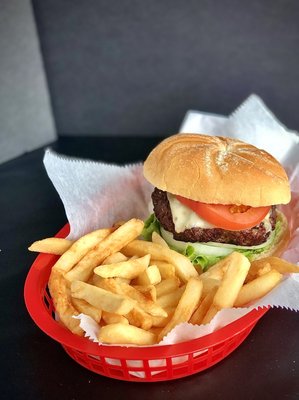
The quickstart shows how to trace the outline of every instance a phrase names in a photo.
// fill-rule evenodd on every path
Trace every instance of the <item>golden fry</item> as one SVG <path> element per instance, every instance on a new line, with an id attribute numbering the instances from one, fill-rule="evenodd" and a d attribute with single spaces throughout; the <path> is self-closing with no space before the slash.
<path id="1" fill-rule="evenodd" d="M 234 304 L 241 288 L 244 282 L 250 266 L 250 262 L 245 256 L 240 253 L 235 252 L 230 255 L 230 264 L 229 264 L 222 280 L 213 300 L 213 305 L 220 310 L 220 309 L 225 308 L 231 308 Z"/>
<path id="2" fill-rule="evenodd" d="M 154 301 L 152 302 L 156 302 L 157 298 L 157 293 L 156 286 L 152 285 L 145 285 L 147 286 L 139 285 L 134 285 L 133 287 L 141 293 L 148 299 Z"/>
<path id="3" fill-rule="evenodd" d="M 241 307 L 265 295 L 273 289 L 281 280 L 283 275 L 279 273 L 279 272 L 275 270 L 271 270 L 271 271 L 264 274 L 246 284 L 242 287 L 234 304 L 235 307 Z"/>
<path id="4" fill-rule="evenodd" d="M 124 283 L 119 283 L 112 279 L 105 279 L 99 283 L 103 289 L 107 290 L 120 295 L 125 296 L 135 301 L 135 309 L 137 305 L 141 308 L 146 312 L 154 316 L 159 316 L 166 317 L 167 313 L 156 303 L 150 300 L 140 292 L 132 286 Z"/>
<path id="5" fill-rule="evenodd" d="M 59 317 L 59 320 L 72 332 L 76 334 L 82 336 L 84 331 L 79 327 L 80 321 L 73 318 L 73 316 L 79 314 L 77 310 L 73 306 L 67 284 L 62 274 L 58 271 L 52 269 L 48 284 L 49 290 L 53 301 L 54 307 Z"/>
<path id="6" fill-rule="evenodd" d="M 164 261 L 154 260 L 152 260 L 152 264 L 155 265 L 157 265 L 158 269 L 159 269 L 162 280 L 165 279 L 175 277 L 175 266 L 171 264 Z"/>
<path id="7" fill-rule="evenodd" d="M 30 251 L 44 253 L 59 255 L 61 255 L 67 251 L 71 246 L 73 243 L 73 241 L 61 238 L 51 237 L 52 238 L 47 238 L 42 240 L 36 241 L 33 243 L 31 245 L 28 249 Z"/>
<path id="8" fill-rule="evenodd" d="M 168 307 L 176 307 L 185 289 L 185 285 L 181 287 L 170 293 L 166 294 L 162 296 L 157 299 L 157 304 L 164 309 L 165 309 Z"/>
<path id="9" fill-rule="evenodd" d="M 130 344 L 141 345 L 145 346 L 148 345 L 152 345 L 156 343 L 156 336 L 155 334 L 134 326 L 119 323 L 117 324 L 112 324 L 101 327 L 100 332 L 98 336 L 99 341 L 104 343 L 117 344 Z"/>
<path id="10" fill-rule="evenodd" d="M 175 277 L 171 278 L 169 278 L 161 281 L 160 283 L 156 285 L 156 289 L 157 297 L 160 297 L 164 295 L 172 292 L 179 288 L 180 284 L 180 282 L 179 278 Z"/>
<path id="11" fill-rule="evenodd" d="M 161 282 L 161 276 L 158 267 L 155 265 L 151 265 L 143 271 L 134 281 L 137 285 L 142 285 L 146 286 L 151 285 L 155 285 Z"/>
<path id="12" fill-rule="evenodd" d="M 97 308 L 96 308 L 84 300 L 82 299 L 72 298 L 72 300 L 71 300 L 74 306 L 79 312 L 87 315 L 94 319 L 95 321 L 99 323 L 102 317 L 102 310 Z"/>
<path id="13" fill-rule="evenodd" d="M 190 278 L 186 285 L 185 291 L 184 291 L 176 309 L 172 317 L 165 327 L 163 328 L 158 337 L 158 341 L 160 341 L 177 325 L 184 322 L 188 322 L 199 303 L 201 297 L 203 284 L 199 279 L 194 278 Z"/>
<path id="14" fill-rule="evenodd" d="M 200 325 L 206 315 L 212 304 L 215 293 L 216 293 L 217 287 L 214 287 L 210 292 L 206 294 L 206 295 L 200 303 L 199 305 L 191 317 L 189 322 L 192 324 L 196 325 L 196 324 Z"/>
<path id="15" fill-rule="evenodd" d="M 270 264 L 271 268 L 276 270 L 277 271 L 282 274 L 297 273 L 299 273 L 299 266 L 296 265 L 288 262 L 282 259 L 277 257 L 271 256 L 272 257 L 267 257 L 263 259 L 258 260 L 254 260 L 251 264 L 251 266 L 248 274 L 248 278 L 247 280 L 249 281 L 253 279 L 258 276 L 258 271 L 262 268 L 267 264 Z"/>
<path id="16" fill-rule="evenodd" d="M 86 283 L 79 281 L 74 281 L 71 285 L 71 293 L 72 297 L 76 298 L 83 299 L 95 307 L 111 313 L 119 314 L 120 315 L 124 315 L 131 311 L 134 306 L 134 301 L 130 300 L 123 296 L 109 292 L 108 291 Z"/>
<path id="17" fill-rule="evenodd" d="M 113 253 L 120 251 L 122 247 L 129 243 L 141 234 L 144 225 L 143 221 L 136 219 L 132 219 L 122 225 L 101 241 L 81 259 L 73 269 L 66 274 L 66 278 L 71 282 L 76 280 L 87 281 L 92 273 L 94 268 L 101 264 L 103 260 Z"/>
<path id="18" fill-rule="evenodd" d="M 101 230 L 94 231 L 80 238 L 72 244 L 72 246 L 59 258 L 55 264 L 52 269 L 61 271 L 64 274 L 71 270 L 92 248 L 110 234 L 111 229 L 99 229 Z"/>
<path id="19" fill-rule="evenodd" d="M 140 274 L 146 270 L 149 264 L 150 260 L 150 255 L 146 255 L 146 256 L 132 260 L 124 261 L 116 263 L 110 264 L 105 265 L 103 264 L 99 266 L 94 269 L 94 273 L 104 278 L 110 278 L 117 277 L 131 279 L 137 278 Z"/>
<path id="20" fill-rule="evenodd" d="M 172 250 L 166 248 L 161 245 L 155 243 L 138 240 L 133 240 L 125 246 L 122 250 L 123 253 L 128 256 L 138 255 L 141 256 L 148 254 L 150 254 L 152 259 L 163 261 L 165 261 L 175 266 L 176 274 L 183 282 L 187 282 L 191 277 L 197 277 L 198 273 L 193 265 L 189 259 L 183 255 Z"/>
<path id="21" fill-rule="evenodd" d="M 103 260 L 102 264 L 104 265 L 107 264 L 112 264 L 121 262 L 129 260 L 128 259 L 128 257 L 127 257 L 123 254 L 120 252 L 115 252 Z"/>
<path id="22" fill-rule="evenodd" d="M 122 315 L 117 314 L 113 313 L 108 313 L 110 312 L 103 311 L 102 314 L 102 318 L 106 324 L 111 324 L 118 323 L 129 324 L 129 322 L 127 318 Z"/>

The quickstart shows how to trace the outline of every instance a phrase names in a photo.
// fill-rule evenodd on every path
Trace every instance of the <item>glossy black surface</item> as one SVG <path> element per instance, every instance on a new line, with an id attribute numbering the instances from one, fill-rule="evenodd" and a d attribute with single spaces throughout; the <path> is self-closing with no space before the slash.
<path id="1" fill-rule="evenodd" d="M 244 343 L 227 358 L 217 365 L 201 373 L 176 381 L 156 383 L 130 383 L 113 380 L 94 374 L 75 363 L 64 351 L 61 346 L 48 337 L 35 326 L 26 311 L 23 299 L 23 288 L 25 277 L 36 255 L 27 252 L 27 247 L 32 241 L 55 234 L 66 222 L 62 204 L 45 171 L 42 162 L 44 150 L 39 149 L 0 166 L 0 185 L 1 189 L 0 204 L 1 215 L 0 234 L 0 270 L 1 354 L 0 395 L 1 399 L 144 399 L 252 399 L 299 399 L 299 347 L 298 343 L 299 317 L 297 313 L 285 310 L 270 310 L 261 320 Z M 87 138 L 62 138 L 52 146 L 61 153 L 120 163 L 142 160 L 153 146 L 157 143 L 158 138 L 91 139 Z"/>

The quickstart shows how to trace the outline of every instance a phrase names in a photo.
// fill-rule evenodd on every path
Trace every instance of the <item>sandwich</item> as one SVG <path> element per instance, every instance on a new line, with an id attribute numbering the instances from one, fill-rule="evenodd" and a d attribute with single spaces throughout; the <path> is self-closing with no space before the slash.
<path id="1" fill-rule="evenodd" d="M 289 238 L 289 230 L 286 218 L 278 206 L 289 202 L 291 197 L 289 181 L 285 170 L 275 158 L 265 151 L 238 140 L 226 137 L 197 134 L 177 134 L 164 140 L 153 149 L 145 161 L 143 169 L 144 176 L 154 187 L 152 195 L 152 204 L 153 212 L 145 223 L 143 234 L 145 240 L 151 240 L 152 232 L 157 231 L 171 248 L 189 257 L 195 266 L 204 271 L 221 259 L 234 251 L 241 252 L 251 260 L 273 255 L 280 255 Z"/>

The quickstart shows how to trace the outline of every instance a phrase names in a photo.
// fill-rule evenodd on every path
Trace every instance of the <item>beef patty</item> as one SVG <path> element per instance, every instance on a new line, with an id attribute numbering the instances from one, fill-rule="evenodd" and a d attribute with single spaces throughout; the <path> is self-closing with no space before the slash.
<path id="1" fill-rule="evenodd" d="M 173 234 L 174 239 L 187 242 L 212 242 L 225 243 L 246 246 L 252 246 L 264 243 L 268 238 L 270 234 L 270 231 L 267 232 L 263 222 L 249 229 L 247 229 L 236 231 L 225 230 L 221 228 L 210 228 L 206 229 L 197 227 L 191 228 L 179 233 L 175 231 L 175 228 L 169 203 L 167 196 L 167 192 L 161 190 L 157 188 L 155 188 L 152 194 L 152 200 L 154 208 L 154 212 L 162 227 Z M 276 207 L 272 205 L 270 219 L 272 230 L 275 228 L 276 220 Z"/>

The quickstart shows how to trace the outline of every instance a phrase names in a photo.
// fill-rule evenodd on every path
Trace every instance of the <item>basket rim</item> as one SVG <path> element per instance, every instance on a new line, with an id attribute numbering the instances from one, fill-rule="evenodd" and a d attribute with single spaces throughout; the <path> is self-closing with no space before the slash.
<path id="1" fill-rule="evenodd" d="M 244 331 L 251 325 L 255 323 L 268 311 L 268 307 L 261 308 L 252 310 L 244 316 L 219 329 L 216 331 L 199 338 L 169 345 L 159 345 L 140 347 L 132 346 L 108 345 L 100 345 L 85 337 L 77 336 L 54 320 L 46 309 L 43 299 L 43 294 L 48 281 L 51 268 L 59 257 L 51 254 L 40 253 L 35 259 L 29 270 L 25 281 L 24 290 L 24 299 L 27 310 L 32 319 L 35 323 L 42 331 L 62 345 L 84 353 L 102 357 L 130 359 L 148 359 L 172 357 L 203 351 L 239 334 Z M 63 227 L 54 237 L 65 238 L 69 232 L 69 225 L 67 222 Z"/>

